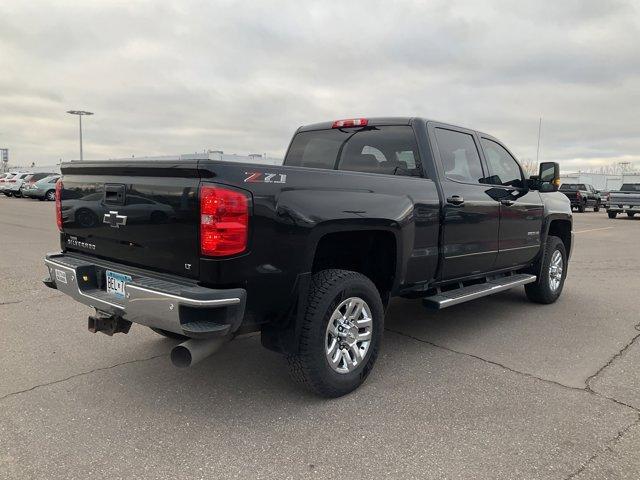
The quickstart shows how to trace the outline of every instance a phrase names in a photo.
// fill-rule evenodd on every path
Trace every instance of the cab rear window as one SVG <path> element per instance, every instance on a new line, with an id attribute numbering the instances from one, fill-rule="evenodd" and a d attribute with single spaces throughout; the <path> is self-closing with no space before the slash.
<path id="1" fill-rule="evenodd" d="M 418 175 L 418 152 L 414 132 L 410 126 L 366 126 L 368 127 L 348 128 L 302 132 L 295 135 L 283 165 L 327 169 L 332 169 L 394 175 Z"/>

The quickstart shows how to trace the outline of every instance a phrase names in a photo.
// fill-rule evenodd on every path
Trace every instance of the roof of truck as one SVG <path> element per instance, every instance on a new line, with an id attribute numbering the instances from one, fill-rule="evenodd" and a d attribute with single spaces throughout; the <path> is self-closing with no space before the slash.
<path id="1" fill-rule="evenodd" d="M 474 131 L 490 138 L 494 138 L 492 135 L 470 128 L 439 121 L 438 120 L 415 116 L 400 116 L 396 117 L 353 117 L 356 118 L 366 118 L 368 126 L 397 125 L 410 125 L 413 120 L 420 120 L 426 122 L 432 122 L 451 127 Z M 300 126 L 297 132 L 307 131 L 331 129 L 335 120 Z"/>

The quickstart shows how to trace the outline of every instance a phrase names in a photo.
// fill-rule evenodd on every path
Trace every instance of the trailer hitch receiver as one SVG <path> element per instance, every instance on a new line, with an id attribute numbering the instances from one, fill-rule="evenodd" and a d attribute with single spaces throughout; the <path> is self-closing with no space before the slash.
<path id="1" fill-rule="evenodd" d="M 111 315 L 104 315 L 99 312 L 94 316 L 88 316 L 88 330 L 93 333 L 101 332 L 107 335 L 111 336 L 116 333 L 122 333 L 126 334 L 129 332 L 132 322 L 125 320 L 120 317 Z"/>

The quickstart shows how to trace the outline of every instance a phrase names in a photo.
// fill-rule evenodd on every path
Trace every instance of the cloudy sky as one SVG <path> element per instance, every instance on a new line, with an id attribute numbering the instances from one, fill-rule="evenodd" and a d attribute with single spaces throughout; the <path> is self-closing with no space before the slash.
<path id="1" fill-rule="evenodd" d="M 607 0 L 540 0 L 533 2 L 482 1 L 364 1 L 219 2 L 3 0 L 0 4 L 0 146 L 10 147 L 12 163 L 49 164 L 78 157 L 77 119 L 64 113 L 71 108 L 96 112 L 84 122 L 85 159 L 183 153 L 215 149 L 241 154 L 261 152 L 282 156 L 293 130 L 304 123 L 356 116 L 419 115 L 482 130 L 500 137 L 521 158 L 535 158 L 538 120 L 542 115 L 542 159 L 560 161 L 565 171 L 627 161 L 640 162 L 640 2 Z"/>

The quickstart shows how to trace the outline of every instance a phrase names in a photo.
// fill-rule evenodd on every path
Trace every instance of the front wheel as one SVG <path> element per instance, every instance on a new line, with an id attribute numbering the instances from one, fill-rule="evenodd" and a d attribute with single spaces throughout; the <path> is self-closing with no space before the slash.
<path id="1" fill-rule="evenodd" d="M 581 204 L 579 205 L 578 205 L 577 209 L 579 213 L 583 213 L 585 212 L 585 208 L 586 208 L 585 204 Z"/>
<path id="2" fill-rule="evenodd" d="M 45 199 L 48 201 L 55 201 L 55 190 L 52 189 L 52 190 L 47 191 L 45 195 Z"/>
<path id="3" fill-rule="evenodd" d="M 600 208 L 600 204 L 598 202 L 594 207 L 594 212 L 599 212 Z"/>
<path id="4" fill-rule="evenodd" d="M 567 256 L 564 244 L 560 238 L 553 236 L 548 236 L 542 257 L 538 262 L 536 270 L 539 273 L 536 282 L 525 285 L 525 291 L 528 298 L 532 301 L 538 303 L 547 304 L 554 303 L 559 297 L 562 291 L 567 272 Z"/>
<path id="5" fill-rule="evenodd" d="M 635 212 L 627 212 L 627 216 L 630 218 L 633 218 L 635 216 Z"/>
<path id="6" fill-rule="evenodd" d="M 352 271 L 331 269 L 319 272 L 313 275 L 309 292 L 305 314 L 301 320 L 301 331 L 297 354 L 287 356 L 291 374 L 294 379 L 318 395 L 333 398 L 342 396 L 358 388 L 365 380 L 372 369 L 377 358 L 384 327 L 384 309 L 380 294 L 374 284 L 364 275 Z"/>
<path id="7" fill-rule="evenodd" d="M 607 213 L 609 218 L 611 219 L 615 219 L 617 215 L 617 212 L 608 211 Z"/>

